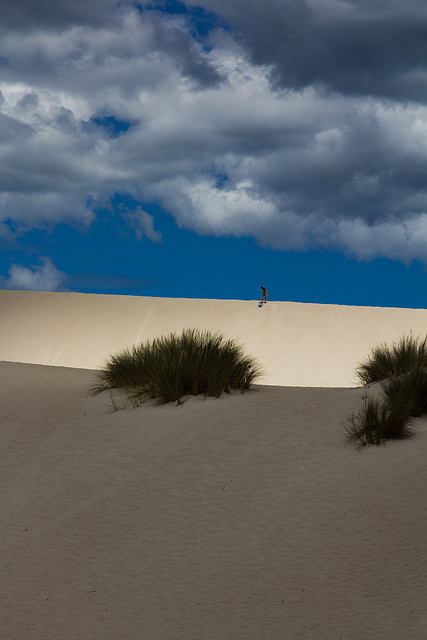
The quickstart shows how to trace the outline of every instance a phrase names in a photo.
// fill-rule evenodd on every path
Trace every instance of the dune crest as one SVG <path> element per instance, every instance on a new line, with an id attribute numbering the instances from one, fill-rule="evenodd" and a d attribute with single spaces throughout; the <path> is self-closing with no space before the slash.
<path id="1" fill-rule="evenodd" d="M 427 329 L 427 310 L 298 303 L 270 301 L 260 309 L 257 301 L 181 299 L 109 295 L 0 290 L 0 360 L 6 361 L 90 369 L 100 368 L 108 356 L 124 348 L 155 337 L 188 328 L 194 328 L 218 332 L 237 341 L 251 355 L 258 359 L 265 373 L 259 383 L 267 385 L 321 387 L 356 387 L 355 368 L 377 344 L 398 339 L 403 335 L 425 336 Z"/>

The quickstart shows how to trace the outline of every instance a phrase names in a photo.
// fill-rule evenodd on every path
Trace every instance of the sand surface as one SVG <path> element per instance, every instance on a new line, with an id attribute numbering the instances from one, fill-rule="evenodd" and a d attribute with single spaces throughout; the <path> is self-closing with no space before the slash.
<path id="1" fill-rule="evenodd" d="M 355 368 L 378 343 L 400 339 L 411 332 L 424 338 L 427 332 L 427 309 L 395 309 L 281 302 L 270 301 L 260 309 L 256 301 L 170 299 L 145 297 L 0 290 L 0 360 L 93 369 L 99 368 L 110 354 L 158 336 L 190 327 L 218 332 L 237 341 L 250 355 L 255 356 L 264 370 L 263 385 L 325 387 L 348 387 L 356 385 Z"/>
<path id="2" fill-rule="evenodd" d="M 427 637 L 427 503 L 427 420 L 418 420 L 418 434 L 411 440 L 356 451 L 343 437 L 342 420 L 360 405 L 361 390 L 260 386 L 244 395 L 234 394 L 215 400 L 191 399 L 182 406 L 148 406 L 109 413 L 109 395 L 85 396 L 95 377 L 91 370 L 1 362 L 1 585 L 0 640 L 369 640 L 421 640 Z"/>
<path id="3" fill-rule="evenodd" d="M 417 420 L 418 432 L 411 440 L 357 450 L 345 440 L 342 421 L 360 407 L 362 390 L 356 388 L 354 370 L 376 344 L 413 333 L 424 336 L 427 329 L 426 310 L 382 309 L 270 302 L 259 310 L 256 302 L 179 300 L 56 293 L 0 291 L 0 426 L 0 485 L 1 585 L 0 640 L 371 640 L 424 640 L 427 636 L 427 420 Z M 110 353 L 157 335 L 190 327 L 218 331 L 241 342 L 265 367 L 265 375 L 251 392 L 213 399 L 191 398 L 183 406 L 147 405 L 111 413 L 110 394 L 88 397 L 96 370 Z"/>

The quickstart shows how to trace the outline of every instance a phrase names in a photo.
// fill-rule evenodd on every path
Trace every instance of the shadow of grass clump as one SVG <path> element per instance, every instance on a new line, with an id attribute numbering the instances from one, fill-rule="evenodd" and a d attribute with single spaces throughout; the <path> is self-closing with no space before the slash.
<path id="1" fill-rule="evenodd" d="M 171 334 L 111 356 L 97 376 L 98 381 L 91 391 L 94 395 L 108 389 L 119 389 L 124 391 L 132 401 L 158 398 L 166 402 L 179 402 L 183 396 L 203 394 L 207 396 L 219 397 L 222 392 L 229 392 L 233 389 L 238 389 L 242 392 L 248 389 L 253 381 L 260 373 L 254 359 L 245 356 L 242 349 L 232 341 L 206 331 L 190 329 L 183 331 L 182 335 Z"/>
<path id="2" fill-rule="evenodd" d="M 363 446 L 370 444 L 378 445 L 388 440 L 406 439 L 415 433 L 413 419 L 427 413 L 427 337 L 421 341 L 410 336 L 401 340 L 390 348 L 384 345 L 374 349 L 366 362 L 359 366 L 357 373 L 363 384 L 381 381 L 379 398 L 367 397 L 359 413 L 350 415 L 344 425 L 348 438 L 359 443 Z"/>

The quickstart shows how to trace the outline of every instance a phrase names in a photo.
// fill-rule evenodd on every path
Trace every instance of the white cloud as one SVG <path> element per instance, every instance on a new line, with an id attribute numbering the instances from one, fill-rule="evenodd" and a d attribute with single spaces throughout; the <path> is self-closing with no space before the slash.
<path id="1" fill-rule="evenodd" d="M 128 223 L 135 231 L 136 235 L 139 240 L 143 237 L 146 237 L 153 242 L 160 242 L 162 239 L 162 235 L 154 229 L 154 218 L 140 207 L 138 206 L 135 211 L 121 210 L 121 214 Z"/>
<path id="2" fill-rule="evenodd" d="M 9 277 L 0 279 L 1 288 L 15 290 L 52 291 L 61 291 L 66 278 L 65 274 L 57 269 L 48 257 L 40 257 L 41 265 L 32 265 L 28 268 L 18 264 L 13 264 L 9 270 Z"/>
<path id="3" fill-rule="evenodd" d="M 426 259 L 427 235 L 427 214 L 404 221 L 386 221 L 370 227 L 359 221 L 339 223 L 336 228 L 335 240 L 338 247 L 346 247 L 349 253 L 362 260 L 371 260 L 379 255 L 390 258 L 399 260 L 404 263 L 408 264 L 415 259 L 425 263 Z"/>
<path id="4" fill-rule="evenodd" d="M 0 220 L 10 221 L 17 232 L 21 232 L 33 228 L 51 227 L 58 223 L 63 222 L 84 228 L 88 228 L 90 224 L 95 218 L 93 208 L 96 204 L 95 200 L 91 205 L 82 201 L 87 194 L 64 190 L 55 192 L 47 191 L 32 193 L 16 193 L 10 192 L 0 193 Z"/>
<path id="5" fill-rule="evenodd" d="M 413 258 L 427 260 L 427 237 L 423 230 L 427 207 L 425 168 L 427 161 L 427 106 L 414 99 L 365 91 L 361 83 L 358 91 L 340 85 L 339 63 L 351 70 L 355 61 L 337 60 L 323 76 L 310 56 L 314 49 L 303 37 L 305 27 L 323 42 L 325 19 L 337 3 L 327 0 L 306 11 L 293 3 L 266 2 L 257 19 L 252 9 L 243 15 L 241 0 L 185 2 L 223 13 L 238 31 L 213 31 L 204 46 L 194 38 L 184 16 L 172 17 L 160 12 L 139 12 L 124 5 L 115 15 L 110 2 L 97 2 L 101 17 L 81 3 L 75 6 L 64 0 L 62 10 L 54 9 L 55 30 L 39 20 L 32 28 L 15 14 L 16 29 L 4 34 L 1 41 L 0 160 L 1 167 L 0 222 L 9 223 L 16 232 L 63 222 L 89 227 L 98 206 L 110 211 L 113 194 L 127 194 L 141 204 L 133 211 L 121 212 L 138 236 L 160 241 L 154 219 L 144 208 L 151 202 L 160 203 L 182 225 L 202 233 L 254 236 L 262 244 L 285 250 L 324 246 L 337 248 L 366 259 L 380 254 L 407 261 Z M 276 22 L 301 49 L 291 71 L 279 61 L 280 40 Z M 356 21 L 369 15 L 369 5 L 338 13 L 330 29 L 343 25 L 354 35 Z M 402 27 L 406 81 L 414 73 L 412 94 L 420 82 L 420 66 L 412 63 L 407 24 Z M 398 29 L 398 5 L 393 5 L 386 15 Z M 272 85 L 273 69 L 280 70 L 280 81 Z M 274 26 L 269 42 L 265 35 L 268 24 Z M 333 51 L 339 50 L 334 30 Z"/>

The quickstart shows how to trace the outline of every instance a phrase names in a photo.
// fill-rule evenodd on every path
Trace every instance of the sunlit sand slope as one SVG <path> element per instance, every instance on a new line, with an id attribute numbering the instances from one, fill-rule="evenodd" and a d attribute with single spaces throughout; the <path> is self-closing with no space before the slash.
<path id="1" fill-rule="evenodd" d="M 373 346 L 411 333 L 424 336 L 427 332 L 427 310 L 344 306 L 270 301 L 260 309 L 257 301 L 177 299 L 125 296 L 0 290 L 0 360 L 91 369 L 99 368 L 111 353 L 154 337 L 188 328 L 207 329 L 235 339 L 252 355 L 257 357 L 265 372 L 260 382 L 269 385 L 347 387 L 356 385 L 354 369 L 368 354 Z"/>

